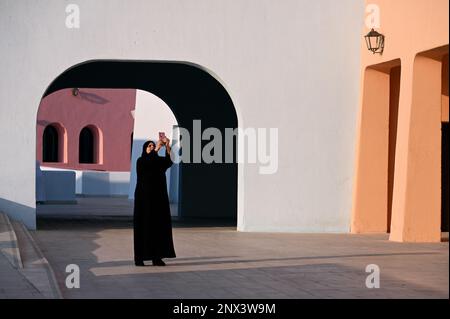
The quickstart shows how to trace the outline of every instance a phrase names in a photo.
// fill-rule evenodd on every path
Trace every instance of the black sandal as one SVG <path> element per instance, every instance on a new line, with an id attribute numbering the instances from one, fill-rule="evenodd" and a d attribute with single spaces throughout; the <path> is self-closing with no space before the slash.
<path id="1" fill-rule="evenodd" d="M 135 266 L 145 266 L 144 262 L 142 261 L 135 261 Z"/>
<path id="2" fill-rule="evenodd" d="M 164 266 L 166 265 L 163 261 L 162 259 L 152 259 L 152 264 L 155 266 Z"/>

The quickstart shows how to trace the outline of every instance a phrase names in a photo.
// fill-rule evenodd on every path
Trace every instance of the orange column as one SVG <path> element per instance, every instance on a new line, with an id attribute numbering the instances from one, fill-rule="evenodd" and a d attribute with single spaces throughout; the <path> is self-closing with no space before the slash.
<path id="1" fill-rule="evenodd" d="M 440 170 L 441 140 L 440 130 L 441 120 L 441 62 L 433 59 L 418 55 L 414 60 L 414 64 L 408 63 L 408 67 L 402 68 L 402 79 L 412 79 L 411 82 L 402 83 L 399 111 L 394 187 L 391 230 L 390 239 L 396 241 L 425 242 L 440 242 L 440 196 L 441 174 Z"/>
<path id="2" fill-rule="evenodd" d="M 370 68 L 366 68 L 364 76 L 364 83 L 362 101 L 359 117 L 359 133 L 356 154 L 356 169 L 353 201 L 351 233 L 382 232 L 387 232 L 387 210 L 388 194 L 387 190 L 388 178 L 389 107 L 390 89 L 390 74 Z"/>

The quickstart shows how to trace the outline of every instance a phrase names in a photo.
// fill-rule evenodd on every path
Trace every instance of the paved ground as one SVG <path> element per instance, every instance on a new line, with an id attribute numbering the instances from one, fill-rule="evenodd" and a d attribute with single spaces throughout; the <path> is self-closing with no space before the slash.
<path id="1" fill-rule="evenodd" d="M 55 203 L 51 204 L 37 204 L 37 217 L 60 217 L 77 218 L 82 217 L 86 218 L 87 216 L 95 218 L 109 216 L 117 217 L 128 216 L 133 216 L 133 210 L 134 200 L 124 196 L 108 197 L 104 197 L 76 196 L 76 204 L 68 204 L 64 203 L 58 204 Z M 177 216 L 177 204 L 171 204 L 170 208 L 172 216 Z"/>
<path id="2" fill-rule="evenodd" d="M 4 255 L 0 252 L 0 299 L 11 299 L 22 298 L 29 299 L 42 298 L 42 296 L 36 288 L 15 268 L 11 264 Z"/>
<path id="3" fill-rule="evenodd" d="M 52 265 L 64 296 L 68 298 L 315 298 L 449 298 L 449 253 L 448 242 L 436 244 L 410 244 L 389 242 L 386 235 L 311 234 L 244 233 L 235 231 L 233 227 L 174 227 L 174 237 L 177 259 L 166 259 L 167 267 L 134 267 L 132 259 L 132 229 L 130 220 L 66 220 L 40 219 L 38 225 L 40 230 L 32 233 L 44 254 Z M 65 284 L 65 266 L 73 263 L 79 265 L 81 272 L 81 289 L 66 289 Z M 381 289 L 367 289 L 365 283 L 367 274 L 364 270 L 368 264 L 377 264 L 381 271 Z"/>

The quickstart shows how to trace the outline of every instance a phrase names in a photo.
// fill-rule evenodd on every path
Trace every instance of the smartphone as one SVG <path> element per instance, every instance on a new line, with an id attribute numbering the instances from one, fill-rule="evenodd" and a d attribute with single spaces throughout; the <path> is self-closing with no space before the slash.
<path id="1" fill-rule="evenodd" d="M 159 140 L 163 140 L 166 136 L 165 137 L 165 132 L 159 132 Z"/>

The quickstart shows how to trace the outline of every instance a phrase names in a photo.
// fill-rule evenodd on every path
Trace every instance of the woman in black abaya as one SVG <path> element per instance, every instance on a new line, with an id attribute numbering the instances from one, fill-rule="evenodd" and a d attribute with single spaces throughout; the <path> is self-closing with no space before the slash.
<path id="1" fill-rule="evenodd" d="M 144 143 L 141 157 L 137 161 L 136 169 L 137 171 L 137 182 L 134 197 L 134 257 L 136 266 L 144 266 L 144 260 L 152 260 L 153 265 L 160 266 L 164 266 L 163 258 L 176 258 L 173 244 L 171 218 L 165 172 L 171 165 L 169 140 L 165 138 L 156 144 L 152 141 L 148 141 Z M 165 157 L 160 157 L 157 152 L 164 145 L 166 149 Z"/>

